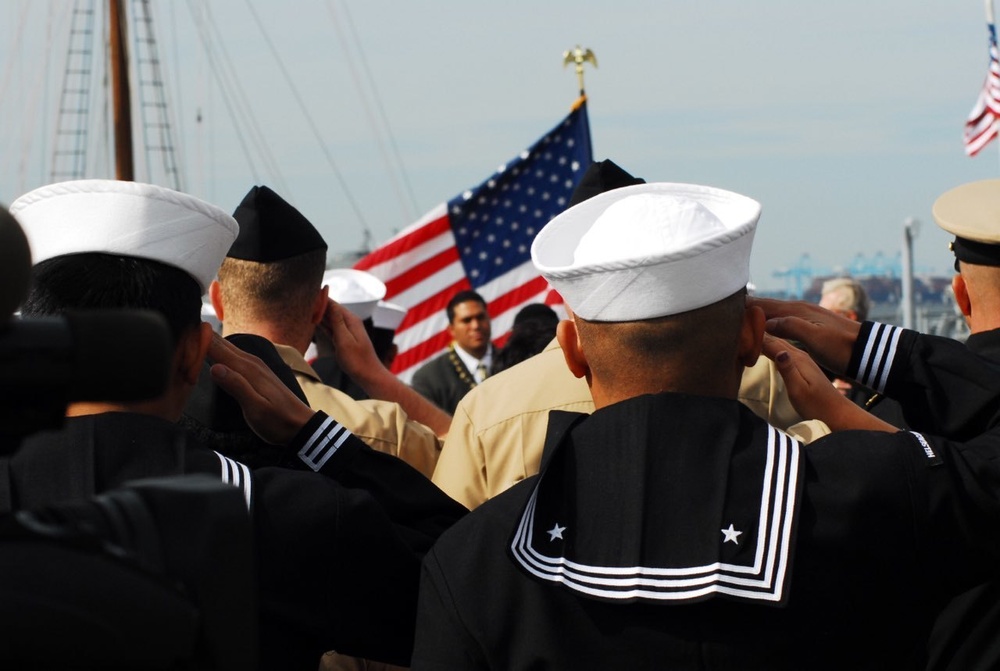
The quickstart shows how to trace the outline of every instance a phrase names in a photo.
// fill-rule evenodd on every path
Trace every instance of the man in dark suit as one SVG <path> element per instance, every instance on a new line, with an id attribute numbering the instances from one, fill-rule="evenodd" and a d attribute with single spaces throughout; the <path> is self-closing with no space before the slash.
<path id="1" fill-rule="evenodd" d="M 477 293 L 470 289 L 456 294 L 447 305 L 448 331 L 453 340 L 446 352 L 423 366 L 415 374 L 412 381 L 412 387 L 450 414 L 454 413 L 458 403 L 465 394 L 486 378 L 492 364 L 491 325 L 485 300 Z"/>

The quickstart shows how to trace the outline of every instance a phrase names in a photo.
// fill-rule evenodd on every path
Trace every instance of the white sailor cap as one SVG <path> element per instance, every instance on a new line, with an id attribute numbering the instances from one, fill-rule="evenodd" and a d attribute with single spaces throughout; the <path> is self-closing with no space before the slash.
<path id="1" fill-rule="evenodd" d="M 329 297 L 363 320 L 371 317 L 377 303 L 385 296 L 387 289 L 386 285 L 374 275 L 361 270 L 341 268 L 326 271 L 323 277 L 323 283 L 329 287 Z"/>
<path id="2" fill-rule="evenodd" d="M 534 264 L 575 313 L 585 320 L 609 322 L 637 321 L 677 314 L 709 305 L 731 295 L 748 285 L 750 249 L 761 210 L 760 203 L 736 193 L 707 186 L 671 183 L 650 183 L 616 189 L 590 198 L 555 217 L 536 235 L 531 251 Z"/>
<path id="3" fill-rule="evenodd" d="M 40 187 L 16 199 L 10 208 L 25 231 L 35 264 L 58 256 L 95 252 L 155 260 L 184 270 L 198 281 L 203 291 L 207 288 L 238 233 L 238 224 L 228 213 L 195 197 L 158 186 L 126 181 L 93 179 L 63 182 Z"/>
<path id="4" fill-rule="evenodd" d="M 405 307 L 389 302 L 383 300 L 379 300 L 374 309 L 372 315 L 373 327 L 395 331 L 402 322 L 408 311 Z"/>

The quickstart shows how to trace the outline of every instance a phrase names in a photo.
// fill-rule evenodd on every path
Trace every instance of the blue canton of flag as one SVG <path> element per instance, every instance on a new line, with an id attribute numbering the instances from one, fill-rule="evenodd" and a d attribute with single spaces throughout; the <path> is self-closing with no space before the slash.
<path id="1" fill-rule="evenodd" d="M 537 232 L 552 218 L 564 210 L 580 177 L 592 160 L 587 117 L 582 113 L 575 113 L 509 164 L 501 167 L 492 177 L 477 187 L 448 202 L 448 206 L 459 253 L 471 285 L 477 289 L 495 279 L 510 269 L 530 261 L 530 246 Z"/>

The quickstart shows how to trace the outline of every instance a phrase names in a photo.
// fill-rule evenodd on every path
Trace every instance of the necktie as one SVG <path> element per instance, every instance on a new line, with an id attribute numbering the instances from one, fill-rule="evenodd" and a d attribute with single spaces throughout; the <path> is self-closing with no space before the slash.
<path id="1" fill-rule="evenodd" d="M 487 375 L 487 370 L 486 365 L 482 362 L 480 362 L 477 368 L 477 374 L 476 376 L 477 382 L 481 382 L 486 379 Z"/>

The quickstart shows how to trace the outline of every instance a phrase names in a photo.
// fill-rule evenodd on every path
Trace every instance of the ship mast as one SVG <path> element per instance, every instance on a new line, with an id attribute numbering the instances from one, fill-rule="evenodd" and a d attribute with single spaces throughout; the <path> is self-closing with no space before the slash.
<path id="1" fill-rule="evenodd" d="M 134 167 L 131 114 L 130 91 L 128 72 L 128 53 L 126 35 L 124 0 L 109 0 L 110 34 L 110 54 L 112 74 L 113 117 L 115 148 L 116 180 L 134 181 Z"/>

